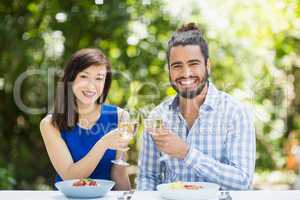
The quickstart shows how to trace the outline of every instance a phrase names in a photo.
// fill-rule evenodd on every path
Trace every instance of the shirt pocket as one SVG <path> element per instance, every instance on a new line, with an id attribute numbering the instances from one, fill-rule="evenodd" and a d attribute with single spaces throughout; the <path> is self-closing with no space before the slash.
<path id="1" fill-rule="evenodd" d="M 215 124 L 210 124 L 212 125 L 200 126 L 199 126 L 197 130 L 193 130 L 195 131 L 190 139 L 191 146 L 192 146 L 200 151 L 205 154 L 218 160 L 221 160 L 225 151 L 224 151 L 226 147 L 225 143 L 226 141 L 226 129 L 221 126 L 219 126 Z"/>
<path id="2" fill-rule="evenodd" d="M 218 123 L 214 123 L 216 124 L 211 123 L 209 124 L 201 124 L 196 131 L 199 133 L 197 134 L 212 135 L 226 135 L 226 130 L 223 125 L 224 124 Z"/>

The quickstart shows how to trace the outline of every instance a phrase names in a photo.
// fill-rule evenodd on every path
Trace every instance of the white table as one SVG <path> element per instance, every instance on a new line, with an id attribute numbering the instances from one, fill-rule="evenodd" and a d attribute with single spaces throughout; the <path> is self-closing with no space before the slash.
<path id="1" fill-rule="evenodd" d="M 230 191 L 233 200 L 300 200 L 300 190 L 279 191 L 262 190 L 258 191 Z M 24 200 L 65 200 L 69 199 L 64 196 L 63 194 L 58 191 L 36 191 L 14 190 L 2 190 L 0 193 L 0 200 L 13 200 L 17 199 Z M 163 200 L 156 191 L 138 191 L 133 194 L 132 200 Z M 116 200 L 118 196 L 122 195 L 122 192 L 117 191 L 109 192 L 107 196 L 103 198 L 98 198 L 98 200 L 102 199 L 103 200 Z"/>

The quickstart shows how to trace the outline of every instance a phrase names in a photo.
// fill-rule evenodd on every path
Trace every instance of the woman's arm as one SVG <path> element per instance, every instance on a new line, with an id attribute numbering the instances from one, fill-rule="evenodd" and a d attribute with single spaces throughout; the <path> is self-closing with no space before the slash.
<path id="1" fill-rule="evenodd" d="M 116 182 L 116 184 L 114 188 L 116 190 L 130 190 L 131 188 L 129 177 L 127 171 L 127 167 L 122 166 L 114 164 L 112 167 L 111 172 L 111 176 L 112 180 Z M 116 158 L 119 158 L 121 153 L 120 151 L 117 151 Z"/>
<path id="2" fill-rule="evenodd" d="M 93 147 L 85 157 L 78 161 L 74 162 L 67 146 L 62 138 L 58 129 L 52 125 L 51 121 L 51 117 L 52 116 L 48 115 L 41 121 L 40 125 L 40 129 L 43 140 L 45 144 L 48 155 L 52 164 L 57 172 L 63 180 L 68 179 L 72 179 L 85 178 L 89 177 L 94 170 L 108 148 L 113 149 L 122 149 L 122 146 L 124 146 L 124 141 L 120 138 L 120 134 L 115 131 L 108 134 L 100 139 Z"/>

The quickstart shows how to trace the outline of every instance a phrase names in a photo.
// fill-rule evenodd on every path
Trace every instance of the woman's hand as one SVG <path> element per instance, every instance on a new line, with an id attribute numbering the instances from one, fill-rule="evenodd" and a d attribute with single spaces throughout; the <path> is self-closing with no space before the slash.
<path id="1" fill-rule="evenodd" d="M 122 136 L 119 129 L 114 129 L 102 137 L 100 141 L 102 142 L 105 147 L 109 149 L 123 151 L 127 151 L 129 148 L 127 146 L 130 140 L 127 138 Z"/>

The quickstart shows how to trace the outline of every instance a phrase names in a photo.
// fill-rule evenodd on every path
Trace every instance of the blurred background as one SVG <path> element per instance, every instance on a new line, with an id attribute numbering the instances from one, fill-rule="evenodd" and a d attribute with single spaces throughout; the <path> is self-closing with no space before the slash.
<path id="1" fill-rule="evenodd" d="M 195 22 L 200 26 L 208 42 L 212 67 L 212 80 L 220 90 L 224 90 L 252 107 L 256 118 L 257 154 L 256 171 L 254 181 L 254 189 L 291 189 L 300 187 L 298 173 L 300 154 L 299 146 L 300 130 L 300 0 L 229 0 L 225 1 L 217 0 L 204 1 L 190 0 L 181 1 L 163 0 L 88 0 L 84 1 L 9 0 L 0 0 L 0 158 L 0 189 L 51 189 L 55 173 L 46 153 L 39 129 L 39 121 L 52 107 L 55 85 L 60 72 L 69 56 L 80 48 L 91 47 L 100 48 L 110 59 L 114 72 L 114 78 L 108 100 L 112 104 L 137 110 L 151 105 L 155 105 L 174 92 L 169 84 L 166 57 L 167 42 L 174 30 L 184 23 Z M 131 145 L 129 160 L 132 165 L 129 169 L 131 181 L 134 188 L 139 144 L 139 136 Z M 23 108 L 39 108 L 41 112 L 29 113 Z"/>

